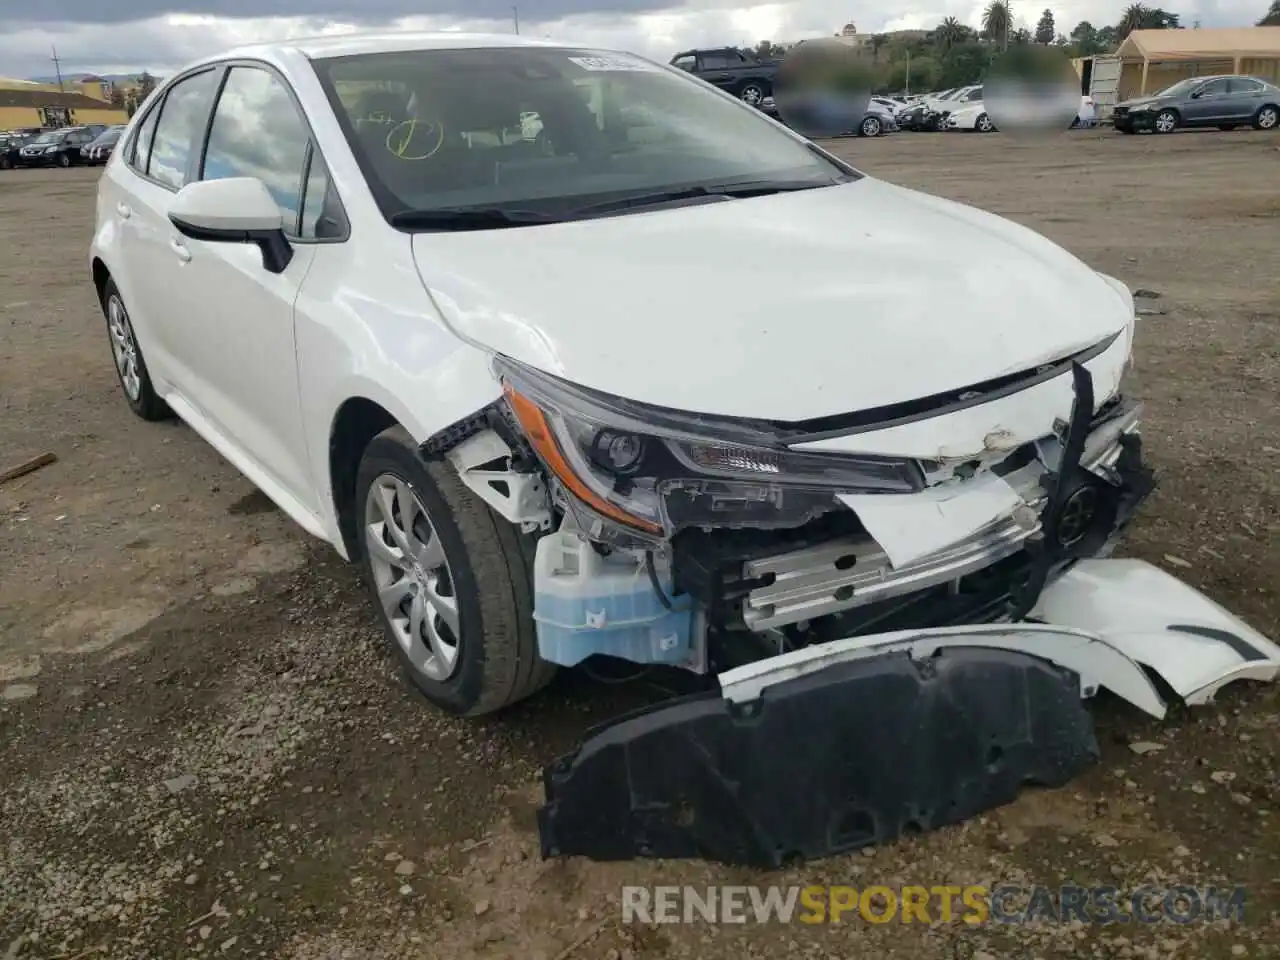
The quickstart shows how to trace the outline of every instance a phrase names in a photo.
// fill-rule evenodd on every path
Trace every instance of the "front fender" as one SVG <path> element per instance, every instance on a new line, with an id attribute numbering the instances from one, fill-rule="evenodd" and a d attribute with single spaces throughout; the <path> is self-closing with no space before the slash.
<path id="1" fill-rule="evenodd" d="M 407 249 L 375 255 L 374 249 L 349 261 L 348 245 L 321 246 L 295 306 L 295 332 L 301 409 L 317 503 L 331 543 L 341 546 L 329 468 L 329 443 L 335 418 L 346 401 L 360 397 L 380 405 L 420 443 L 496 400 L 502 391 L 491 369 L 489 353 L 458 338 L 441 319 L 415 272 Z"/>

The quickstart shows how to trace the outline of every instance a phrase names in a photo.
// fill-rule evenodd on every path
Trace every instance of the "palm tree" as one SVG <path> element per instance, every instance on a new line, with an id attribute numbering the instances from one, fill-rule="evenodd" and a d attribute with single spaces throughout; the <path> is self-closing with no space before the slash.
<path id="1" fill-rule="evenodd" d="M 944 51 L 948 51 L 956 44 L 964 40 L 965 28 L 953 15 L 944 19 L 934 32 L 935 39 Z"/>
<path id="2" fill-rule="evenodd" d="M 991 0 L 983 12 L 982 21 L 982 29 L 989 38 L 1000 42 L 1007 47 L 1009 33 L 1011 26 L 1011 13 L 1008 0 Z"/>
<path id="3" fill-rule="evenodd" d="M 1269 8 L 1267 12 L 1258 22 L 1257 26 L 1280 26 L 1280 0 L 1272 0 Z"/>
<path id="4" fill-rule="evenodd" d="M 1149 29 L 1160 25 L 1153 22 L 1152 11 L 1142 3 L 1136 2 L 1126 7 L 1116 28 L 1117 40 L 1122 43 L 1132 31 L 1142 29 Z"/>

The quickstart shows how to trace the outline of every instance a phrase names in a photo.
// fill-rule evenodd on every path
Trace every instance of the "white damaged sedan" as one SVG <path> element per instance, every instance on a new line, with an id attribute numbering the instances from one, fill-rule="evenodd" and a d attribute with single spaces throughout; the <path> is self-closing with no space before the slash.
<path id="1" fill-rule="evenodd" d="M 142 419 L 179 415 L 303 527 L 361 568 L 391 648 L 426 699 L 455 715 L 488 714 L 536 692 L 561 667 L 607 658 L 688 678 L 694 691 L 613 723 L 548 768 L 540 827 L 544 853 L 608 857 L 693 855 L 766 865 L 843 850 L 961 819 L 1013 798 L 1023 782 L 1062 783 L 1098 757 L 1084 700 L 1104 688 L 1159 718 L 1170 695 L 1199 704 L 1232 679 L 1275 677 L 1280 648 L 1188 586 L 1141 562 L 1107 558 L 1155 480 L 1142 458 L 1139 403 L 1120 389 L 1136 338 L 1133 300 L 1124 285 L 1014 222 L 871 178 L 750 107 L 679 70 L 623 53 L 505 37 L 402 34 L 330 37 L 243 48 L 176 72 L 136 114 L 102 176 L 90 261 L 124 397 Z"/>

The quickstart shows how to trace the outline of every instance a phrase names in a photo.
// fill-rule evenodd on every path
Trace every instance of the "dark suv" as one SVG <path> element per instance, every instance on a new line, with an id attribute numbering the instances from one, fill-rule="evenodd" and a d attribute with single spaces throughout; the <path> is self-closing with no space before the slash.
<path id="1" fill-rule="evenodd" d="M 91 125 L 89 126 L 62 128 L 44 132 L 28 142 L 20 150 L 16 159 L 19 166 L 45 166 L 54 165 L 68 167 L 81 162 L 80 149 L 90 143 L 105 129 L 105 125 Z"/>
<path id="2" fill-rule="evenodd" d="M 1280 126 L 1280 88 L 1254 77 L 1229 75 L 1185 79 L 1151 96 L 1122 101 L 1115 106 L 1112 118 L 1115 128 L 1126 135 L 1147 129 L 1162 134 L 1173 132 L 1182 127 L 1217 127 L 1226 131 L 1248 124 L 1262 130 L 1273 130 Z"/>

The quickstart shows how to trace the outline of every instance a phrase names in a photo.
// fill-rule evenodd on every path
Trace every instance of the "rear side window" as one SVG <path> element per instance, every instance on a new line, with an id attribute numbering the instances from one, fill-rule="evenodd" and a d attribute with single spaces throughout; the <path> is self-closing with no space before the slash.
<path id="1" fill-rule="evenodd" d="M 1259 81 L 1251 79 L 1241 78 L 1234 78 L 1229 81 L 1230 88 L 1230 92 L 1235 93 L 1246 93 L 1250 94 L 1260 92 L 1263 88 L 1263 84 Z"/>
<path id="2" fill-rule="evenodd" d="M 158 106 L 149 112 L 140 125 L 134 138 L 131 153 L 128 159 L 131 166 L 139 173 L 146 175 L 148 168 L 154 134 L 159 113 Z"/>
<path id="3" fill-rule="evenodd" d="M 177 190 L 187 182 L 187 172 L 192 153 L 207 120 L 209 108 L 214 91 L 215 70 L 207 70 L 179 81 L 170 89 L 161 105 L 148 167 L 145 172 L 152 178 Z"/>

